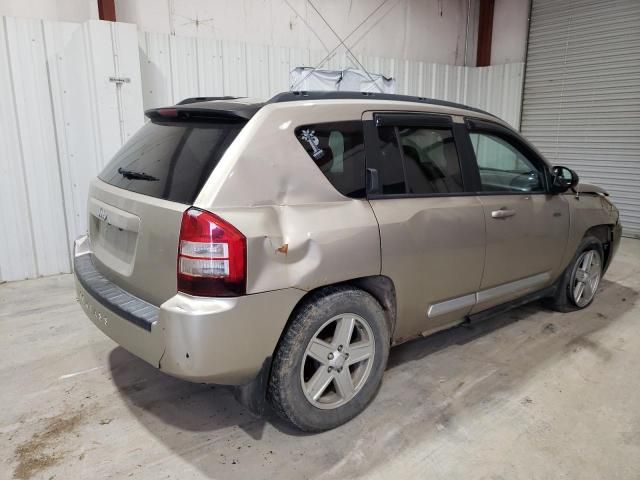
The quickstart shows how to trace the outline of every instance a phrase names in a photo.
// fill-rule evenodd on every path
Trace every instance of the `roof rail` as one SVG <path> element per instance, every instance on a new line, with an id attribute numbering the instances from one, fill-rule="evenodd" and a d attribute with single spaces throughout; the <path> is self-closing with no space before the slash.
<path id="1" fill-rule="evenodd" d="M 244 97 L 226 96 L 219 97 L 193 97 L 187 98 L 182 100 L 175 105 L 184 105 L 194 103 L 211 101 L 226 100 L 233 100 L 238 99 Z"/>
<path id="2" fill-rule="evenodd" d="M 458 103 L 435 99 L 404 95 L 369 92 L 343 91 L 292 91 L 277 94 L 265 103 L 267 104 L 307 100 L 332 100 L 339 99 L 362 100 L 362 99 L 400 101 L 443 106 L 454 108 L 458 108 L 488 115 L 497 118 L 496 116 L 486 111 Z"/>

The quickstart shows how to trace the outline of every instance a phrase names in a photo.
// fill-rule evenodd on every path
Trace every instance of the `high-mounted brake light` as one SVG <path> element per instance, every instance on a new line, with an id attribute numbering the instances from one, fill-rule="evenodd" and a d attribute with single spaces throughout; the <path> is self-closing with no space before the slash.
<path id="1" fill-rule="evenodd" d="M 233 226 L 212 213 L 194 208 L 190 208 L 183 214 L 180 233 L 177 270 L 178 290 L 185 293 L 198 296 L 221 297 L 238 296 L 246 294 L 246 237 Z"/>
<path id="2" fill-rule="evenodd" d="M 178 115 L 178 110 L 175 108 L 162 108 L 157 110 L 158 115 L 165 117 L 177 117 Z"/>

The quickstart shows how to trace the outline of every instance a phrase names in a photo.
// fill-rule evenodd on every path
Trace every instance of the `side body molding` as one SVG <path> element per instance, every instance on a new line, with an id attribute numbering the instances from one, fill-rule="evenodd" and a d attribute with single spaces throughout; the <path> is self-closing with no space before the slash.
<path id="1" fill-rule="evenodd" d="M 429 308 L 427 312 L 428 318 L 434 318 L 454 311 L 484 303 L 499 297 L 514 293 L 528 293 L 548 283 L 550 276 L 550 272 L 544 272 L 538 274 L 474 293 L 469 294 L 433 304 Z"/>

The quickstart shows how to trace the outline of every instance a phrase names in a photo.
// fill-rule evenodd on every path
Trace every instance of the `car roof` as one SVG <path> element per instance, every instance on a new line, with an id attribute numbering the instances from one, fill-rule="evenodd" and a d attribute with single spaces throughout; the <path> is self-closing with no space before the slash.
<path id="1" fill-rule="evenodd" d="M 421 97 L 405 95 L 383 93 L 371 92 L 356 92 L 346 91 L 342 92 L 326 91 L 296 91 L 292 92 L 285 92 L 277 94 L 265 103 L 267 104 L 299 101 L 340 100 L 360 100 L 367 103 L 372 100 L 404 102 L 416 103 L 425 105 L 434 105 L 466 110 L 494 117 L 494 115 L 480 109 L 457 103 L 443 100 Z"/>
<path id="2" fill-rule="evenodd" d="M 297 91 L 278 93 L 266 102 L 255 98 L 226 96 L 220 97 L 193 97 L 184 99 L 173 107 L 183 111 L 200 112 L 212 111 L 240 119 L 250 120 L 263 106 L 288 102 L 305 101 L 342 100 L 360 100 L 365 104 L 371 105 L 371 101 L 377 101 L 412 103 L 445 107 L 477 113 L 496 118 L 496 116 L 486 111 L 458 103 L 436 99 L 404 95 L 370 92 Z M 144 112 L 150 117 L 163 109 L 151 109 Z"/>

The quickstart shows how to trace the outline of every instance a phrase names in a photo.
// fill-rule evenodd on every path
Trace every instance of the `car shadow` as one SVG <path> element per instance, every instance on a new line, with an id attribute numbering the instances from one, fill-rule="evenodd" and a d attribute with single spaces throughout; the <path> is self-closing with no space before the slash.
<path id="1" fill-rule="evenodd" d="M 288 425 L 270 410 L 260 419 L 236 402 L 229 388 L 187 383 L 170 377 L 118 347 L 109 356 L 112 378 L 124 402 L 135 417 L 152 435 L 206 476 L 212 478 L 246 478 L 247 472 L 254 478 L 283 478 L 283 472 L 295 472 L 291 478 L 311 478 L 317 476 L 362 476 L 410 444 L 415 444 L 455 421 L 455 417 L 478 405 L 486 405 L 517 389 L 524 380 L 544 367 L 579 349 L 588 349 L 605 362 L 610 352 L 589 337 L 617 320 L 632 307 L 639 293 L 620 284 L 603 280 L 600 293 L 594 304 L 585 311 L 563 314 L 551 312 L 536 302 L 478 323 L 459 326 L 392 348 L 384 381 L 377 397 L 362 415 L 336 430 L 314 435 L 305 435 Z"/>

